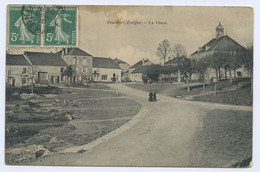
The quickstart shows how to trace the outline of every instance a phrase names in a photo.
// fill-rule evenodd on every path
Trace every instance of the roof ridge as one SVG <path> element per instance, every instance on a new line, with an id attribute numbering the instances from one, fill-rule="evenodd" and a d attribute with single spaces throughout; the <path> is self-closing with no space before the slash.
<path id="1" fill-rule="evenodd" d="M 31 65 L 33 65 L 29 58 L 30 57 L 26 57 L 29 55 L 25 54 L 26 52 L 26 50 L 23 54 L 23 55 L 27 62 Z"/>

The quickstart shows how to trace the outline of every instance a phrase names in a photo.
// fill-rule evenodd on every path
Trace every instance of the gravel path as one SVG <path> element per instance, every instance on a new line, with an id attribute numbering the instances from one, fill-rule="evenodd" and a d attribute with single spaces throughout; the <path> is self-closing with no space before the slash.
<path id="1" fill-rule="evenodd" d="M 124 94 L 137 101 L 142 103 L 142 116 L 138 118 L 134 118 L 114 132 L 108 134 L 94 142 L 80 147 L 72 148 L 62 153 L 58 153 L 52 156 L 43 158 L 38 161 L 33 163 L 33 165 L 72 165 L 105 166 L 173 166 L 184 167 L 188 165 L 194 150 L 193 142 L 196 130 L 201 129 L 201 122 L 200 115 L 205 113 L 206 111 L 214 109 L 231 109 L 251 111 L 252 107 L 225 105 L 210 103 L 194 102 L 166 97 L 168 96 L 157 95 L 159 101 L 155 102 L 148 102 L 148 93 L 143 91 L 133 89 L 123 85 L 124 84 L 110 84 L 109 86 L 113 89 Z M 85 150 L 80 154 L 75 152 L 81 149 Z"/>

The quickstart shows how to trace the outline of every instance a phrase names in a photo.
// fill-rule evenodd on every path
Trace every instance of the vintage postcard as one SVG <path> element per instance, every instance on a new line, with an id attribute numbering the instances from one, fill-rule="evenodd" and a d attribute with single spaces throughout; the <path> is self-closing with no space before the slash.
<path id="1" fill-rule="evenodd" d="M 9 4 L 7 8 L 6 64 L 5 73 L 6 96 L 5 101 L 5 164 L 10 165 L 43 166 L 87 166 L 154 167 L 204 167 L 224 168 L 251 167 L 253 163 L 252 154 L 253 99 L 253 45 L 254 9 L 249 7 L 149 6 L 115 6 L 57 5 Z"/>

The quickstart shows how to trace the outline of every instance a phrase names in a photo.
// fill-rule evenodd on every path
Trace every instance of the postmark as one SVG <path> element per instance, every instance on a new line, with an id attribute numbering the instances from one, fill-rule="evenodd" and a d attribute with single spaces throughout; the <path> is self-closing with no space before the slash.
<path id="1" fill-rule="evenodd" d="M 44 23 L 44 46 L 64 46 L 73 47 L 77 46 L 77 7 L 73 6 L 74 7 L 64 6 L 45 6 L 44 11 L 45 16 Z"/>
<path id="2" fill-rule="evenodd" d="M 9 45 L 12 46 L 40 46 L 41 44 L 41 6 L 37 5 L 25 6 L 20 6 L 14 5 L 16 6 L 10 6 L 9 9 L 9 31 L 8 29 L 9 35 Z"/>

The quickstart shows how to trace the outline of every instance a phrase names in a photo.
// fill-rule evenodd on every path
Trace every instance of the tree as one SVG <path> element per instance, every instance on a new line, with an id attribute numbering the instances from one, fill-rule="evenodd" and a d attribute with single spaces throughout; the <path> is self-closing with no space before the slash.
<path id="1" fill-rule="evenodd" d="M 169 58 L 171 54 L 171 50 L 169 41 L 166 39 L 164 39 L 160 44 L 159 42 L 159 46 L 157 48 L 156 55 L 161 59 L 163 59 L 163 64 L 165 64 L 165 61 L 168 56 Z"/>
<path id="2" fill-rule="evenodd" d="M 31 78 L 30 76 L 31 82 L 31 92 L 33 95 L 34 91 L 35 77 L 35 76 L 37 72 L 37 66 L 31 66 L 32 71 L 31 72 Z"/>
<path id="3" fill-rule="evenodd" d="M 244 66 L 249 72 L 251 84 L 251 89 L 250 93 L 253 94 L 253 49 L 254 49 L 253 45 L 248 45 L 247 48 L 247 53 L 242 59 L 241 57 L 242 63 L 243 65 L 244 63 Z"/>
<path id="4" fill-rule="evenodd" d="M 143 66 L 144 70 L 143 74 L 153 81 L 158 82 L 159 75 L 163 72 L 163 67 L 160 65 L 146 65 L 148 66 Z"/>
<path id="5" fill-rule="evenodd" d="M 234 73 L 234 78 L 236 78 L 236 69 L 242 66 L 243 60 L 243 56 L 247 55 L 245 54 L 247 53 L 239 53 L 235 54 L 231 54 L 230 57 L 230 67 L 232 71 L 233 69 Z"/>
<path id="6" fill-rule="evenodd" d="M 212 54 L 207 56 L 206 58 L 207 58 L 208 63 L 209 67 L 213 67 L 211 68 L 215 69 L 216 74 L 216 78 L 217 80 L 221 80 L 222 76 L 221 75 L 221 67 L 225 67 L 224 66 L 226 63 L 226 54 L 221 52 L 216 52 Z"/>
<path id="7" fill-rule="evenodd" d="M 179 57 L 183 56 L 187 57 L 187 52 L 185 47 L 181 44 L 177 43 L 178 44 L 175 44 L 172 50 L 173 57 Z"/>
<path id="8" fill-rule="evenodd" d="M 61 75 L 66 76 L 69 78 L 70 78 L 70 83 L 72 81 L 72 77 L 74 73 L 73 67 L 70 65 L 65 69 L 67 70 L 64 70 L 63 74 Z"/>
<path id="9" fill-rule="evenodd" d="M 205 56 L 204 58 L 202 58 L 196 61 L 195 62 L 196 69 L 195 69 L 196 71 L 199 75 L 200 80 L 203 82 L 203 89 L 204 91 L 206 87 L 205 86 L 205 74 L 208 68 L 208 64 L 209 64 L 208 60 Z"/>
<path id="10" fill-rule="evenodd" d="M 195 64 L 194 66 L 195 61 L 190 59 L 183 56 L 181 57 L 176 57 L 175 60 L 176 58 L 176 63 L 177 65 L 175 66 L 179 71 L 182 76 L 185 80 L 186 82 L 187 90 L 190 94 L 189 78 L 190 80 L 191 76 L 195 71 L 195 66 L 194 68 Z"/>

